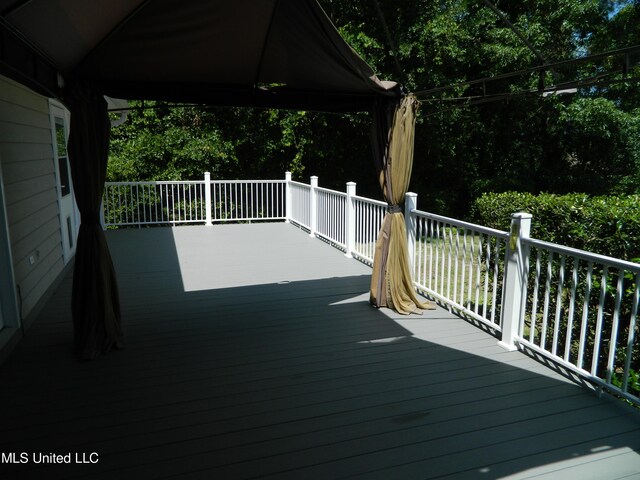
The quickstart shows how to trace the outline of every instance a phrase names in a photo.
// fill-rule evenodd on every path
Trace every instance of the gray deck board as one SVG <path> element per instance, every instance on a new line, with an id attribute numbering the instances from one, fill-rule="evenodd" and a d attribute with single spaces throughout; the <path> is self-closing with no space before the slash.
<path id="1" fill-rule="evenodd" d="M 94 465 L 0 465 L 0 477 L 20 479 L 111 478 L 283 478 L 450 478 L 631 479 L 640 476 L 640 412 L 606 396 L 602 398 L 519 352 L 507 352 L 497 346 L 497 338 L 442 309 L 404 317 L 367 305 L 370 269 L 288 224 L 262 224 L 148 229 L 107 232 L 121 292 L 126 349 L 89 362 L 78 362 L 71 357 L 70 278 L 66 280 L 0 372 L 0 407 L 5 414 L 0 425 L 0 452 L 99 453 L 100 462 Z"/>

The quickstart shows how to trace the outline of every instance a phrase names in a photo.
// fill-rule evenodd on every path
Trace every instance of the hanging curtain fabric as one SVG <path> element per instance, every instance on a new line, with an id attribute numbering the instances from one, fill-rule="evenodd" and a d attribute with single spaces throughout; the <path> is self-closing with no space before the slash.
<path id="1" fill-rule="evenodd" d="M 408 314 L 424 309 L 436 308 L 429 302 L 423 302 L 418 299 L 412 282 L 407 247 L 405 221 L 401 205 L 407 192 L 412 171 L 415 124 L 418 102 L 414 95 L 406 95 L 398 103 L 382 100 L 375 106 L 372 141 L 376 167 L 381 188 L 388 206 L 376 245 L 370 293 L 370 302 L 377 307 L 389 307 L 403 314 Z"/>
<path id="2" fill-rule="evenodd" d="M 99 216 L 107 168 L 110 122 L 104 97 L 87 86 L 75 85 L 65 92 L 64 102 L 71 112 L 71 124 L 68 150 L 75 196 L 81 217 L 75 257 L 72 298 L 72 314 L 74 330 L 73 350 L 80 359 L 92 359 L 103 353 L 123 347 L 119 298 L 115 272 Z"/>

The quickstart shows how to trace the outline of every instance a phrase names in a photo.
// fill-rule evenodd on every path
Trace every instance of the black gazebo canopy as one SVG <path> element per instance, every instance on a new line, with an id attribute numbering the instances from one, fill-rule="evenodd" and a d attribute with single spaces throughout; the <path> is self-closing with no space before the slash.
<path id="1" fill-rule="evenodd" d="M 380 81 L 371 69 L 341 37 L 316 0 L 0 0 L 1 62 L 3 72 L 49 95 L 55 95 L 59 85 L 57 73 L 67 82 L 80 81 L 89 83 L 106 95 L 117 98 L 154 99 L 228 106 L 252 106 L 334 111 L 368 110 L 374 98 L 381 96 L 398 96 L 398 86 L 393 82 Z"/>

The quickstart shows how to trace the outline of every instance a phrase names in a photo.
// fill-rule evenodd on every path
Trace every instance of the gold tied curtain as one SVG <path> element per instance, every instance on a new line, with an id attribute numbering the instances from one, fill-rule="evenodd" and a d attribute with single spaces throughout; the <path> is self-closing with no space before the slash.
<path id="1" fill-rule="evenodd" d="M 404 315 L 428 308 L 433 308 L 432 304 L 420 301 L 416 294 L 411 277 L 407 245 L 405 220 L 400 206 L 407 192 L 411 175 L 413 160 L 415 121 L 418 105 L 417 99 L 412 95 L 406 95 L 397 105 L 386 102 L 377 105 L 374 114 L 373 148 L 378 176 L 385 200 L 389 204 L 376 244 L 370 294 L 370 302 L 377 307 L 389 307 Z"/>

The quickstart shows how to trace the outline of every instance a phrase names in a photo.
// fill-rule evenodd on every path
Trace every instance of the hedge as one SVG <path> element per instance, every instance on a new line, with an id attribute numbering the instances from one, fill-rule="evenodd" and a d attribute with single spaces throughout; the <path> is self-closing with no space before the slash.
<path id="1" fill-rule="evenodd" d="M 547 194 L 536 195 L 517 192 L 485 193 L 473 203 L 471 213 L 473 222 L 501 230 L 509 230 L 511 214 L 517 212 L 527 212 L 533 215 L 530 237 L 630 261 L 640 261 L 640 195 L 618 196 L 591 196 L 584 194 L 569 194 L 565 195 Z"/>

